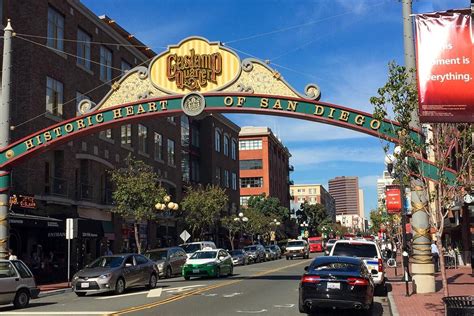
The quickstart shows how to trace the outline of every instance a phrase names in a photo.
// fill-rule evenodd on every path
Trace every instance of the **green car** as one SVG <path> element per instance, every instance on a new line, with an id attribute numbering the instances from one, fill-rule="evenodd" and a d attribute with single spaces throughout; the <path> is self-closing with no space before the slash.
<path id="1" fill-rule="evenodd" d="M 204 276 L 209 277 L 216 277 L 218 278 L 223 275 L 233 275 L 233 265 L 232 258 L 226 250 L 222 249 L 209 249 L 207 250 L 201 250 L 194 253 L 186 262 L 182 270 L 182 274 L 185 280 L 189 280 L 192 276 L 200 277 Z"/>

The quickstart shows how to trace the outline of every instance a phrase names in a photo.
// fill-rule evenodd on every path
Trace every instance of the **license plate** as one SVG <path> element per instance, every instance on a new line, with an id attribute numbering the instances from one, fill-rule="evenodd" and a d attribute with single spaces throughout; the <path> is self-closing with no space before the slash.
<path id="1" fill-rule="evenodd" d="M 198 269 L 193 269 L 193 273 L 199 273 L 200 270 Z"/>
<path id="2" fill-rule="evenodd" d="M 340 289 L 340 283 L 334 282 L 328 282 L 327 284 L 327 288 L 330 289 Z"/>
<path id="3" fill-rule="evenodd" d="M 81 288 L 89 288 L 90 284 L 89 286 L 89 283 L 81 283 Z"/>

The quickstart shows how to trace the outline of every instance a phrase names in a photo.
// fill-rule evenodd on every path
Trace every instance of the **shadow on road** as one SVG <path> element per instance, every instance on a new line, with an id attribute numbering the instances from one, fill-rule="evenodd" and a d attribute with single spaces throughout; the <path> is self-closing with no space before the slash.
<path id="1" fill-rule="evenodd" d="M 344 310 L 340 310 L 322 309 L 320 310 L 314 311 L 309 315 L 316 316 L 335 316 L 333 315 L 341 316 L 366 315 L 364 311 Z M 372 311 L 372 316 L 382 316 L 383 314 L 383 308 L 381 303 L 375 302 L 374 301 L 373 313 Z"/>
<path id="2" fill-rule="evenodd" d="M 0 308 L 0 314 L 3 312 L 16 311 L 14 312 L 21 311 L 27 311 L 27 310 L 32 308 L 45 306 L 57 304 L 56 302 L 31 302 L 26 308 L 22 309 L 15 309 L 13 305 L 14 304 L 1 307 Z"/>

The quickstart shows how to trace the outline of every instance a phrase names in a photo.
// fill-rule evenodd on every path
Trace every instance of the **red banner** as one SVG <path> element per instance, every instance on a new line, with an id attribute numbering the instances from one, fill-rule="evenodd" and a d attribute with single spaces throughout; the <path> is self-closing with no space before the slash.
<path id="1" fill-rule="evenodd" d="M 416 35 L 418 85 L 419 97 L 419 116 L 421 122 L 474 122 L 474 66 L 470 10 L 450 12 L 440 12 L 429 14 L 415 15 Z"/>
<path id="2" fill-rule="evenodd" d="M 397 185 L 387 185 L 386 188 L 385 196 L 387 212 L 391 214 L 396 213 L 400 213 L 402 208 L 402 203 L 400 187 Z"/>

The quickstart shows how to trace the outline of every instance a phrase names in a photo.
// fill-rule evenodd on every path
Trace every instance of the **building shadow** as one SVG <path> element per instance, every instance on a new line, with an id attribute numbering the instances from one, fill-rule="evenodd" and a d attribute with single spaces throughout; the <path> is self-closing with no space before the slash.
<path id="1" fill-rule="evenodd" d="M 25 313 L 26 315 L 28 310 L 33 308 L 46 306 L 53 305 L 57 304 L 57 302 L 31 302 L 26 308 L 22 309 L 16 309 L 13 305 L 13 304 L 1 307 L 0 308 L 0 314 L 4 313 L 5 312 L 10 312 L 14 311 L 15 313 L 19 313 L 23 311 L 25 311 L 24 315 Z"/>

